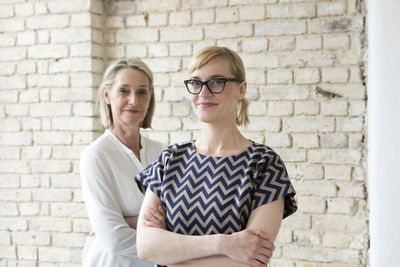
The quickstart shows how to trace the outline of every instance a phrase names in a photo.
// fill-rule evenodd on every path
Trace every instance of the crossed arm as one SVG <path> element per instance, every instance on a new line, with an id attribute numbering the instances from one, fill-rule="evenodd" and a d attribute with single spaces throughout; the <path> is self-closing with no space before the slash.
<path id="1" fill-rule="evenodd" d="M 221 234 L 198 236 L 183 235 L 167 231 L 153 226 L 150 221 L 157 221 L 157 208 L 160 204 L 160 198 L 149 189 L 147 189 L 138 220 L 137 230 L 137 250 L 139 258 L 152 262 L 164 265 L 173 266 L 216 266 L 220 267 L 225 266 L 245 266 L 264 267 L 271 257 L 274 249 L 273 243 L 278 233 L 282 219 L 284 206 L 284 201 L 282 199 L 263 205 L 252 211 L 246 229 L 230 235 Z"/>

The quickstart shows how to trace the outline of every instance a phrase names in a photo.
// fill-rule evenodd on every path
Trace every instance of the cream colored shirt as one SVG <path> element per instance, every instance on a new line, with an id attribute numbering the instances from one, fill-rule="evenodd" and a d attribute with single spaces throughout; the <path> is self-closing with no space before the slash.
<path id="1" fill-rule="evenodd" d="M 128 226 L 123 217 L 128 216 L 137 216 L 139 212 L 144 197 L 138 188 L 133 178 L 137 174 L 158 157 L 164 146 L 160 143 L 141 136 L 141 142 L 140 161 L 129 148 L 124 145 L 110 130 L 106 130 L 104 134 L 97 139 L 82 152 L 80 162 L 80 173 L 82 180 L 82 193 L 87 209 L 91 225 L 95 235 L 88 238 L 85 244 L 82 257 L 82 266 L 87 267 L 99 266 L 104 267 L 128 267 L 132 266 L 139 267 L 153 266 L 153 264 L 138 260 L 136 246 L 136 231 Z"/>

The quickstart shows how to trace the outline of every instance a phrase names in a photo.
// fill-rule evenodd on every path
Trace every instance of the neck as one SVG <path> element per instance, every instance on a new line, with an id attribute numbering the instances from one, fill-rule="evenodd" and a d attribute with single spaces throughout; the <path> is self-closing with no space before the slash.
<path id="1" fill-rule="evenodd" d="M 140 159 L 140 151 L 141 147 L 140 140 L 140 134 L 139 127 L 127 128 L 117 127 L 119 126 L 114 125 L 114 126 L 111 130 L 114 135 L 126 146 Z"/>
<path id="2" fill-rule="evenodd" d="M 195 145 L 198 152 L 206 155 L 213 156 L 227 156 L 235 154 L 241 151 L 250 146 L 251 142 L 242 135 L 237 127 L 235 123 L 228 126 L 227 124 L 219 124 L 203 123 L 201 132 L 199 138 L 196 140 Z"/>

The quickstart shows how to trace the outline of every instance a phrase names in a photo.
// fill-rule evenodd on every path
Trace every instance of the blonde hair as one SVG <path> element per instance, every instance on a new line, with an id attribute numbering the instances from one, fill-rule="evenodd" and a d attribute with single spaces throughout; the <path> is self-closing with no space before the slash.
<path id="1" fill-rule="evenodd" d="M 226 47 L 211 46 L 203 49 L 194 55 L 189 65 L 188 69 L 190 73 L 194 72 L 195 70 L 199 69 L 214 59 L 219 58 L 227 59 L 230 64 L 230 71 L 235 77 L 237 79 L 241 81 L 245 81 L 245 70 L 244 65 L 241 59 L 237 53 Z M 245 126 L 249 123 L 248 112 L 249 101 L 245 97 L 239 101 L 238 106 L 236 117 L 236 124 Z"/>
<path id="2" fill-rule="evenodd" d="M 150 128 L 152 119 L 154 113 L 155 105 L 155 101 L 153 81 L 153 76 L 152 72 L 148 66 L 141 60 L 137 58 L 130 58 L 128 59 L 121 59 L 111 62 L 107 68 L 103 76 L 103 80 L 98 89 L 97 102 L 99 104 L 99 108 L 101 120 L 104 127 L 109 128 L 113 126 L 113 119 L 110 105 L 106 103 L 106 102 L 103 96 L 103 90 L 107 88 L 108 89 L 113 85 L 116 76 L 119 71 L 125 69 L 131 69 L 138 70 L 142 72 L 147 76 L 149 84 L 150 94 L 150 103 L 146 114 L 141 126 L 143 128 Z"/>

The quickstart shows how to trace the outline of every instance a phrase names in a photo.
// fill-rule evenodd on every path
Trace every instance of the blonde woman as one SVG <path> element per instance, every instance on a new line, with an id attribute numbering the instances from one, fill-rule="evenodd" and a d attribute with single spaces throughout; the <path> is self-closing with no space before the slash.
<path id="1" fill-rule="evenodd" d="M 82 261 L 84 267 L 100 266 L 105 267 L 148 267 L 154 265 L 137 257 L 136 242 L 136 234 L 137 220 L 143 199 L 143 195 L 138 188 L 132 177 L 153 161 L 162 151 L 163 145 L 156 141 L 148 139 L 140 133 L 140 128 L 150 128 L 155 102 L 152 73 L 145 63 L 138 59 L 121 59 L 111 63 L 105 72 L 103 80 L 98 92 L 98 101 L 100 105 L 100 113 L 103 124 L 106 129 L 104 133 L 86 148 L 81 154 L 80 167 L 80 172 L 82 180 L 82 194 L 86 204 L 91 226 L 94 232 L 88 238 L 84 246 Z M 155 227 L 165 228 L 165 222 L 151 224 Z M 158 214 L 163 219 L 163 210 L 159 209 Z"/>
<path id="2" fill-rule="evenodd" d="M 270 261 L 274 247 L 273 243 L 279 231 L 282 219 L 296 212 L 295 191 L 290 182 L 284 164 L 278 155 L 270 148 L 247 139 L 239 132 L 238 125 L 244 125 L 248 122 L 245 71 L 241 58 L 233 51 L 224 47 L 209 47 L 202 50 L 193 57 L 189 68 L 190 78 L 184 81 L 186 87 L 191 96 L 192 107 L 201 123 L 201 132 L 197 139 L 189 142 L 173 145 L 164 150 L 158 159 L 135 178 L 147 188 L 138 223 L 138 235 L 137 244 L 139 257 L 161 265 L 176 266 L 264 266 Z M 161 204 L 166 210 L 167 230 L 152 226 L 149 220 L 157 221 L 157 207 Z"/>

